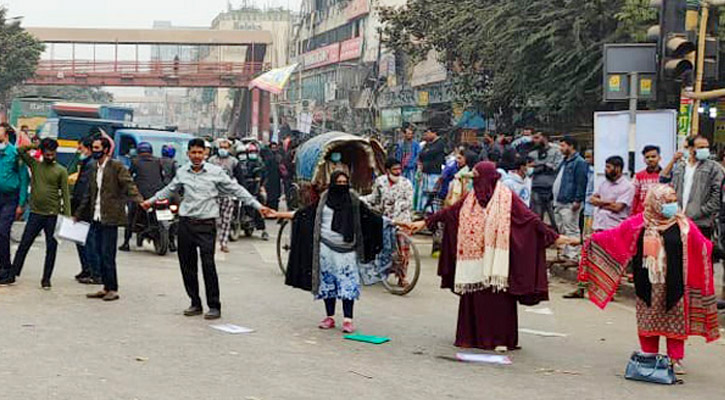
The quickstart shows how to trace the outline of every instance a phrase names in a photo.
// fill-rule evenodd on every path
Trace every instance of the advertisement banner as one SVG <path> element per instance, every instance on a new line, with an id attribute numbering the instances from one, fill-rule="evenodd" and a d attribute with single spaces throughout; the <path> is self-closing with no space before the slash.
<path id="1" fill-rule="evenodd" d="M 361 57 L 362 53 L 362 47 L 363 41 L 362 37 L 357 37 L 344 41 L 340 43 L 339 58 L 340 61 L 344 61 L 348 60 L 357 59 Z"/>
<path id="2" fill-rule="evenodd" d="M 691 132 L 691 119 L 693 104 L 693 99 L 688 98 L 683 96 L 680 101 L 680 106 L 678 118 L 678 139 L 677 137 L 678 149 L 682 148 L 683 144 Z"/>
<path id="3" fill-rule="evenodd" d="M 317 49 L 307 53 L 303 54 L 304 64 L 304 70 L 311 69 L 339 62 L 340 52 L 340 43 L 336 43 Z"/>
<path id="4" fill-rule="evenodd" d="M 401 108 L 393 108 L 391 109 L 385 109 L 381 110 L 381 129 L 392 129 L 400 127 L 402 124 L 402 115 Z"/>

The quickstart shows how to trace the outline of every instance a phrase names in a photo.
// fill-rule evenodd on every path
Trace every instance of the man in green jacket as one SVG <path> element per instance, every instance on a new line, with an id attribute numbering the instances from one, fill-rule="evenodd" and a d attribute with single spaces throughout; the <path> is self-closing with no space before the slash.
<path id="1" fill-rule="evenodd" d="M 43 161 L 37 161 L 27 153 L 35 146 L 23 147 L 19 149 L 19 154 L 22 160 L 31 169 L 31 194 L 30 203 L 31 211 L 18 249 L 13 261 L 12 270 L 0 279 L 0 284 L 10 284 L 15 282 L 16 277 L 20 276 L 27 255 L 37 236 L 43 231 L 45 236 L 46 244 L 46 251 L 43 275 L 41 281 L 41 287 L 46 290 L 50 290 L 52 273 L 54 268 L 58 243 L 54 236 L 58 214 L 70 216 L 70 199 L 67 170 L 56 162 L 56 155 L 58 144 L 54 139 L 47 138 L 42 140 L 39 147 L 43 156 Z"/>
<path id="2" fill-rule="evenodd" d="M 12 129 L 8 123 L 0 123 L 0 130 L 0 278 L 11 271 L 10 246 L 10 235 L 13 222 L 22 214 L 27 200 L 28 188 L 28 174 L 27 169 L 18 156 L 17 149 L 10 141 L 10 136 Z"/>
<path id="3" fill-rule="evenodd" d="M 101 291 L 87 295 L 88 298 L 99 299 L 106 301 L 114 301 L 119 299 L 116 266 L 116 255 L 118 235 L 118 227 L 127 224 L 126 204 L 129 200 L 138 203 L 142 203 L 143 199 L 130 174 L 123 164 L 116 160 L 110 159 L 111 143 L 109 139 L 104 137 L 94 138 L 92 145 L 92 155 L 95 161 L 90 172 L 90 187 L 75 213 L 74 218 L 92 222 L 89 236 L 95 249 L 89 249 L 87 261 L 93 271 L 100 271 L 104 287 Z"/>

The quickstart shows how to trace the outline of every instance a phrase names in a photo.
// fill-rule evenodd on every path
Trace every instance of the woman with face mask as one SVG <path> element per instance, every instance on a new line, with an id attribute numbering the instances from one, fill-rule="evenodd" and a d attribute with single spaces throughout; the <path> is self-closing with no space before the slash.
<path id="1" fill-rule="evenodd" d="M 320 329 L 328 330 L 336 327 L 335 312 L 337 300 L 342 300 L 344 320 L 342 327 L 343 332 L 350 333 L 356 331 L 353 322 L 353 303 L 360 297 L 362 284 L 366 283 L 363 278 L 371 276 L 370 269 L 375 267 L 373 261 L 383 248 L 383 228 L 392 221 L 371 211 L 367 206 L 350 187 L 350 178 L 346 172 L 338 170 L 332 173 L 329 188 L 323 192 L 317 202 L 293 213 L 276 213 L 279 218 L 293 219 L 291 240 L 292 246 L 289 256 L 286 280 L 287 285 L 312 292 L 316 300 L 324 300 L 326 316 L 319 324 Z"/>
<path id="2" fill-rule="evenodd" d="M 711 259 L 712 245 L 701 233 L 695 224 L 684 215 L 678 206 L 676 193 L 670 186 L 658 185 L 651 188 L 646 198 L 644 212 L 631 217 L 615 228 L 594 234 L 584 247 L 578 280 L 588 283 L 590 300 L 602 309 L 610 302 L 629 263 L 633 266 L 637 302 L 636 307 L 638 331 L 642 353 L 658 353 L 660 336 L 667 338 L 667 353 L 675 366 L 675 372 L 683 374 L 684 342 L 691 335 L 703 336 L 709 343 L 720 337 L 716 307 Z"/>

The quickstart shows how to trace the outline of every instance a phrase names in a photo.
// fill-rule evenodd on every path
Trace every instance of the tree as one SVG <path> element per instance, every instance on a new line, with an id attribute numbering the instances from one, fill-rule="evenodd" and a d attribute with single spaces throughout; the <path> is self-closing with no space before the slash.
<path id="1" fill-rule="evenodd" d="M 0 6 L 0 104 L 5 104 L 10 90 L 27 79 L 33 76 L 41 55 L 44 50 L 44 44 L 28 33 L 21 27 L 19 21 L 8 21 L 7 16 L 7 8 Z"/>
<path id="2" fill-rule="evenodd" d="M 481 110 L 494 117 L 503 129 L 511 129 L 526 115 L 536 115 L 540 123 L 554 127 L 567 126 L 591 119 L 591 114 L 601 103 L 602 51 L 604 43 L 633 41 L 644 37 L 647 25 L 656 22 L 656 11 L 650 9 L 647 0 L 409 0 L 402 8 L 382 8 L 383 39 L 387 46 L 410 54 L 414 62 L 422 59 L 431 50 L 436 50 L 442 63 L 448 67 L 458 101 Z"/>
<path id="3" fill-rule="evenodd" d="M 73 102 L 94 103 L 101 103 L 105 104 L 112 103 L 114 99 L 113 94 L 98 87 L 66 86 L 18 86 L 12 93 L 14 97 L 23 97 L 27 96 L 51 98 L 55 98 Z"/>

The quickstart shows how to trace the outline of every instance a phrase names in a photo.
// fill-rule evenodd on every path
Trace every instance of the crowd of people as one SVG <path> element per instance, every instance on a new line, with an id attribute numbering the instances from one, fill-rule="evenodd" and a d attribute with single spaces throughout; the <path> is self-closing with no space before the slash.
<path id="1" fill-rule="evenodd" d="M 597 182 L 591 149 L 580 153 L 577 141 L 567 135 L 554 144 L 547 133 L 527 131 L 514 140 L 510 136 L 486 134 L 482 142 L 449 148 L 439 134 L 442 127 L 431 125 L 423 134 L 423 141 L 417 141 L 414 126 L 406 125 L 371 193 L 362 196 L 351 189 L 351 175 L 343 154 L 332 152 L 326 161 L 324 179 L 313 202 L 294 212 L 278 212 L 280 200 L 292 181 L 292 150 L 288 141 L 263 147 L 257 142 L 191 140 L 186 148 L 189 164 L 177 165 L 171 148 L 164 149 L 162 158 L 155 158 L 150 143 L 139 143 L 129 168 L 112 157 L 114 143 L 102 133 L 82 139 L 72 173 L 55 161 L 58 143 L 48 137 L 35 144 L 22 133 L 16 139 L 10 125 L 2 124 L 0 134 L 0 284 L 13 284 L 20 275 L 29 249 L 40 232 L 45 232 L 46 249 L 41 288 L 50 290 L 58 243 L 53 234 L 60 215 L 90 223 L 90 232 L 84 245 L 78 245 L 81 273 L 75 278 L 86 284 L 103 284 L 103 289 L 87 296 L 108 301 L 119 300 L 116 256 L 119 226 L 127 226 L 121 251 L 129 251 L 134 222 L 159 200 L 177 198 L 180 220 L 174 235 L 183 281 L 191 303 L 184 316 L 202 315 L 204 308 L 199 294 L 198 263 L 201 258 L 209 320 L 221 317 L 221 301 L 214 257 L 217 247 L 227 253 L 232 214 L 238 202 L 257 211 L 255 224 L 267 240 L 264 217 L 292 219 L 292 245 L 285 283 L 309 291 L 326 306 L 320 329 L 334 329 L 336 301 L 343 301 L 343 332 L 354 332 L 353 308 L 367 276 L 376 273 L 376 262 L 390 247 L 390 229 L 414 233 L 426 228 L 434 234 L 433 255 L 439 258 L 438 272 L 443 287 L 461 296 L 455 346 L 512 350 L 518 348 L 517 304 L 533 305 L 548 299 L 546 248 L 560 246 L 563 260 L 579 266 L 580 285 L 565 298 L 588 298 L 601 307 L 607 306 L 625 277 L 635 284 L 639 338 L 643 352 L 657 353 L 660 335 L 667 338 L 668 353 L 681 373 L 686 337 L 699 334 L 709 341 L 719 338 L 712 262 L 720 256 L 711 243 L 717 224 L 725 223 L 725 205 L 722 200 L 725 168 L 711 158 L 708 139 L 700 136 L 690 139 L 663 169 L 660 148 L 650 144 L 642 150 L 646 168 L 628 179 L 623 158 L 617 155 L 596 155 L 605 159 L 604 180 Z M 10 226 L 26 209 L 30 209 L 22 239 L 11 263 L 9 246 Z M 393 262 L 399 286 L 407 286 L 406 260 Z M 408 251 L 403 240 L 392 245 L 405 255 Z"/>

